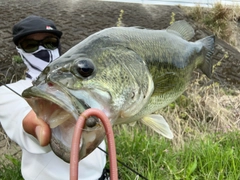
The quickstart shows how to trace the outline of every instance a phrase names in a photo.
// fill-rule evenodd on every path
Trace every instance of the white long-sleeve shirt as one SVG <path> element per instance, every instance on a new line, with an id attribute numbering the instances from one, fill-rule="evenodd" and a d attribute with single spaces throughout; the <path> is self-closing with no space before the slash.
<path id="1" fill-rule="evenodd" d="M 31 108 L 25 100 L 4 86 L 0 86 L 0 121 L 2 126 L 9 137 L 11 139 L 17 143 L 22 149 L 22 158 L 21 169 L 23 178 L 27 180 L 65 180 L 69 179 L 70 175 L 70 165 L 62 160 L 53 153 L 49 145 L 44 147 L 40 146 L 38 142 L 35 138 L 24 131 L 22 125 L 22 121 L 26 115 L 30 112 Z M 79 172 L 78 172 L 80 180 L 95 180 L 101 177 L 102 172 L 106 162 L 106 156 L 100 149 L 96 149 L 85 158 L 79 162 Z M 21 94 L 23 90 L 24 90 L 32 85 L 31 80 L 21 80 L 15 83 L 9 84 L 7 85 L 18 93 Z M 101 149 L 106 149 L 104 141 L 100 145 Z"/>

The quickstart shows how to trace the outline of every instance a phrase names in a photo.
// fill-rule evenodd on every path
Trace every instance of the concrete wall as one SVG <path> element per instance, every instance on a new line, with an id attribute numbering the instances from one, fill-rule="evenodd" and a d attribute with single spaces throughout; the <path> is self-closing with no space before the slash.
<path id="1" fill-rule="evenodd" d="M 136 3 L 147 4 L 151 4 L 168 5 L 175 5 L 190 6 L 194 6 L 199 5 L 204 7 L 208 7 L 211 8 L 215 3 L 220 2 L 224 5 L 240 5 L 240 0 L 99 0 L 102 1 L 106 1 L 123 2 Z"/>

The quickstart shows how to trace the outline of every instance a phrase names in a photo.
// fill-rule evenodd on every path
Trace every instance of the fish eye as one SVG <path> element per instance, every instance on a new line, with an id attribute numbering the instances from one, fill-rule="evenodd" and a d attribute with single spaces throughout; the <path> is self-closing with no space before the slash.
<path id="1" fill-rule="evenodd" d="M 74 70 L 75 68 L 74 73 L 75 75 L 82 78 L 86 78 L 92 75 L 95 69 L 95 67 L 93 63 L 90 59 L 79 59 L 81 60 L 77 60 L 74 65 Z"/>

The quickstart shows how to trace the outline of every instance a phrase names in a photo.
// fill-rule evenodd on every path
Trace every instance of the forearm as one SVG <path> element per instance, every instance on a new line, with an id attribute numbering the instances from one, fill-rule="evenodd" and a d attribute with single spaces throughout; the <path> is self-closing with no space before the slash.
<path id="1" fill-rule="evenodd" d="M 4 87 L 0 87 L 0 121 L 2 125 L 2 126 L 9 137 L 11 139 L 14 141 L 20 146 L 28 151 L 32 153 L 44 153 L 49 151 L 50 147 L 49 146 L 43 147 L 40 146 L 39 143 L 36 138 L 35 138 L 24 131 L 22 123 L 24 118 L 31 112 L 31 108 L 23 98 L 12 92 L 8 89 Z M 13 89 L 19 92 L 21 95 L 21 88 L 17 89 Z"/>

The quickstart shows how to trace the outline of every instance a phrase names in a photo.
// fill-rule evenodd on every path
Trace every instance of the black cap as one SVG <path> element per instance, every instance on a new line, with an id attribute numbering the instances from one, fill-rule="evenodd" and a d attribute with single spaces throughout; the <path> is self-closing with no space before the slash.
<path id="1" fill-rule="evenodd" d="M 18 45 L 18 41 L 25 36 L 35 33 L 42 33 L 40 32 L 47 33 L 51 33 L 55 35 L 60 38 L 61 38 L 62 34 L 62 32 L 58 30 L 57 29 L 53 21 L 49 20 L 39 16 L 31 15 L 14 25 L 12 30 L 13 32 L 13 43 L 14 41 L 15 45 Z"/>

